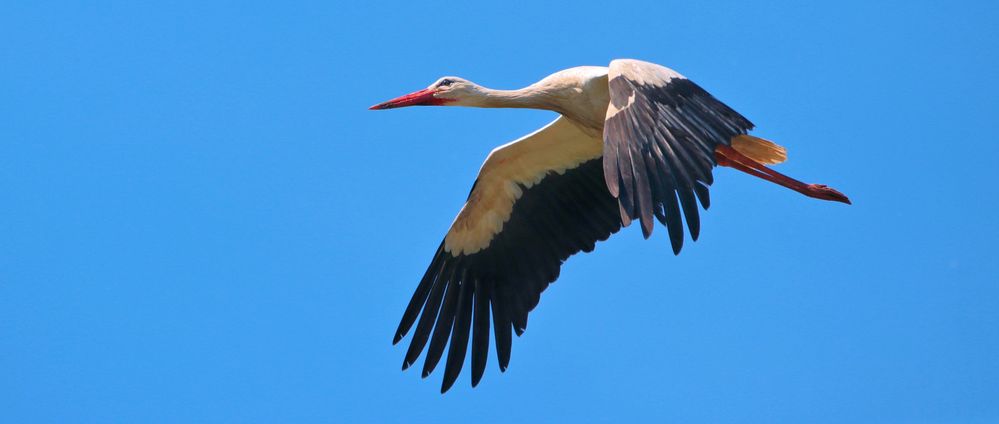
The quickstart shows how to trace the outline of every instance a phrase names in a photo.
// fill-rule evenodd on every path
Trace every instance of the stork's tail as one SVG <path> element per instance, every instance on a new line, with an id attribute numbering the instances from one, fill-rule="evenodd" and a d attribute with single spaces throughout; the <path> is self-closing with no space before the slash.
<path id="1" fill-rule="evenodd" d="M 731 147 L 743 155 L 761 164 L 772 165 L 784 162 L 787 158 L 786 149 L 783 147 L 767 140 L 749 135 L 739 135 L 731 139 Z"/>

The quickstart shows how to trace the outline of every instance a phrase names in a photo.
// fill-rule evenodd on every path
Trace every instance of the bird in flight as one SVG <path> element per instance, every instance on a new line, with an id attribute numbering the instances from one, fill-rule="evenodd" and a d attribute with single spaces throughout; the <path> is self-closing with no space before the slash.
<path id="1" fill-rule="evenodd" d="M 698 205 L 707 210 L 714 165 L 730 167 L 818 199 L 851 203 L 845 195 L 825 185 L 803 183 L 766 167 L 786 160 L 785 148 L 746 133 L 755 125 L 690 80 L 667 67 L 636 60 L 614 60 L 607 67 L 585 66 L 562 70 L 520 90 L 493 90 L 457 77 L 443 77 L 426 88 L 370 107 L 376 110 L 422 105 L 545 109 L 561 115 L 543 128 L 493 150 L 484 162 L 465 203 L 438 248 L 403 315 L 392 343 L 397 343 L 416 325 L 402 368 L 408 369 L 427 347 L 422 376 L 429 376 L 448 347 L 441 392 L 446 392 L 458 377 L 471 341 L 471 384 L 475 388 L 485 371 L 490 341 L 490 320 L 500 370 L 504 372 L 509 365 L 513 332 L 520 336 L 527 327 L 528 314 L 537 306 L 541 293 L 557 279 L 563 262 L 578 251 L 590 252 L 600 242 L 637 219 L 646 239 L 651 235 L 656 220 L 666 227 L 674 254 L 680 253 L 684 238 L 684 221 L 693 241 L 700 232 Z"/>

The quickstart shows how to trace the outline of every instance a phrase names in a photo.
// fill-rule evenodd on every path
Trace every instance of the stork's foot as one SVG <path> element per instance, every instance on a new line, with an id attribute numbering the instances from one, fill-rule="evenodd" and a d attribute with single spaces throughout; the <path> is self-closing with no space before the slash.
<path id="1" fill-rule="evenodd" d="M 801 192 L 810 197 L 824 200 L 841 202 L 847 204 L 852 204 L 848 197 L 836 190 L 823 184 L 807 184 Z"/>

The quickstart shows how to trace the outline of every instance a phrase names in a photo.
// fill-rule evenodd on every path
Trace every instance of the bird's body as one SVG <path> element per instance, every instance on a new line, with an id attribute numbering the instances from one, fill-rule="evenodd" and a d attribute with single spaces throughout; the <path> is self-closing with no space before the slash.
<path id="1" fill-rule="evenodd" d="M 540 130 L 493 150 L 485 161 L 466 202 L 449 229 L 404 314 L 394 341 L 398 342 L 415 324 L 416 329 L 402 368 L 410 366 L 429 343 L 423 374 L 428 375 L 436 366 L 450 340 L 442 392 L 448 390 L 461 370 L 471 333 L 472 384 L 476 386 L 485 368 L 491 320 L 501 371 L 509 364 L 512 330 L 519 335 L 526 329 L 528 313 L 537 305 L 541 292 L 557 278 L 562 262 L 578 251 L 591 251 L 597 243 L 638 219 L 646 238 L 651 234 L 655 218 L 667 227 L 674 253 L 682 247 L 685 220 L 692 239 L 697 240 L 700 228 L 697 204 L 706 209 L 709 205 L 708 189 L 714 165 L 729 166 L 817 198 L 850 203 L 843 195 L 825 186 L 800 183 L 763 166 L 785 160 L 784 148 L 745 133 L 754 126 L 749 121 L 676 72 L 654 64 L 633 60 L 614 60 L 609 67 L 583 66 L 560 71 L 520 90 L 491 90 L 455 77 L 443 77 L 428 88 L 372 107 L 378 109 L 417 105 L 532 108 L 556 111 L 561 116 Z"/>
<path id="2" fill-rule="evenodd" d="M 604 125 L 604 121 L 609 100 L 609 93 L 607 83 L 608 67 L 582 66 L 572 68 L 557 72 L 543 79 L 530 87 L 540 87 L 539 91 L 546 94 L 548 104 L 552 105 L 550 109 L 557 112 L 585 129 L 592 131 L 592 135 L 599 137 Z"/>

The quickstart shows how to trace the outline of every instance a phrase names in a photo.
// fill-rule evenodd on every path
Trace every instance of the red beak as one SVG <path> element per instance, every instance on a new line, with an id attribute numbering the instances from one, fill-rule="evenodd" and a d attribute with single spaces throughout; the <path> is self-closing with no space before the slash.
<path id="1" fill-rule="evenodd" d="M 442 105 L 452 100 L 433 97 L 436 91 L 428 88 L 411 93 L 370 107 L 369 110 L 374 110 L 389 109 L 410 106 L 415 106 Z"/>

